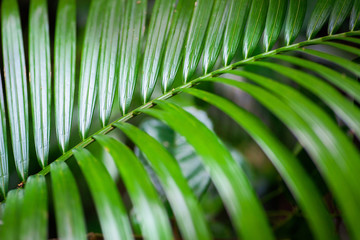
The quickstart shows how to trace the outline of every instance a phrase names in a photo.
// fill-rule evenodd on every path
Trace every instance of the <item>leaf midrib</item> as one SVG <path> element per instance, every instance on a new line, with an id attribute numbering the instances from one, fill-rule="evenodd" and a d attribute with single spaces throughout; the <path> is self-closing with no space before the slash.
<path id="1" fill-rule="evenodd" d="M 234 69 L 248 62 L 255 61 L 267 58 L 280 53 L 292 51 L 306 46 L 312 45 L 319 44 L 325 41 L 334 40 L 340 38 L 350 36 L 360 36 L 360 30 L 357 31 L 347 32 L 334 35 L 322 37 L 297 43 L 287 46 L 283 47 L 259 54 L 213 71 L 205 75 L 199 77 L 187 83 L 172 89 L 172 90 L 142 105 L 125 115 L 104 127 L 91 135 L 56 159 L 55 161 L 65 161 L 73 155 L 72 150 L 76 148 L 84 148 L 86 147 L 95 141 L 93 137 L 96 135 L 105 135 L 115 129 L 114 124 L 121 122 L 125 122 L 140 114 L 141 114 L 140 110 L 154 107 L 156 104 L 153 102 L 160 100 L 166 100 L 182 92 L 182 89 L 191 88 L 200 83 L 203 79 L 220 75 L 225 71 Z M 50 164 L 36 174 L 47 175 L 50 171 Z"/>

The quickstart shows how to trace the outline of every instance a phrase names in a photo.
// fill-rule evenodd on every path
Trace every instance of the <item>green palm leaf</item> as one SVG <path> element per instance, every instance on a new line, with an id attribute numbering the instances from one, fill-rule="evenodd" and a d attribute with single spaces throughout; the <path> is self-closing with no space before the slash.
<path id="1" fill-rule="evenodd" d="M 174 0 L 159 0 L 155 2 L 153 11 L 157 14 L 153 14 L 149 26 L 148 35 L 145 48 L 143 64 L 142 69 L 141 91 L 143 102 L 145 103 L 150 100 L 151 95 L 154 89 L 159 73 L 165 45 L 166 37 L 170 27 L 170 24 L 169 24 L 173 10 Z"/>
<path id="2" fill-rule="evenodd" d="M 98 77 L 99 81 L 99 101 L 100 119 L 102 126 L 107 125 L 110 117 L 113 103 L 114 99 L 115 91 L 117 85 L 116 72 L 118 72 L 117 66 L 116 62 L 118 57 L 118 48 L 119 36 L 121 29 L 120 23 L 121 19 L 124 14 L 124 1 L 112 0 L 114 1 L 107 1 L 105 5 L 105 17 L 101 35 L 101 44 L 100 49 Z"/>
<path id="3" fill-rule="evenodd" d="M 59 0 L 56 22 L 54 52 L 54 94 L 56 129 L 57 137 L 60 148 L 63 153 L 67 150 L 69 143 L 74 100 L 75 80 L 75 67 L 76 33 L 76 21 L 75 17 L 76 11 L 75 1 L 71 0 Z"/>
<path id="4" fill-rule="evenodd" d="M 30 74 L 29 78 L 30 86 L 32 108 L 33 124 L 36 152 L 38 157 L 39 165 L 43 168 L 47 165 L 48 159 L 50 135 L 50 117 L 51 95 L 51 76 L 49 36 L 49 30 L 47 12 L 47 5 L 45 0 L 32 0 L 30 4 L 29 29 L 29 70 Z"/>
<path id="5" fill-rule="evenodd" d="M 319 0 L 307 6 L 307 0 L 199 0 L 138 0 L 93 0 L 91 4 L 66 0 L 58 1 L 54 39 L 52 22 L 53 4 L 44 0 L 31 0 L 29 7 L 12 0 L 3 0 L 1 5 L 2 47 L 4 77 L 0 82 L 0 195 L 3 200 L 0 207 L 0 239 L 86 239 L 91 232 L 103 239 L 193 239 L 234 238 L 249 239 L 303 238 L 327 239 L 346 238 L 360 239 L 360 217 L 358 178 L 360 152 L 358 142 L 360 137 L 359 30 L 360 0 Z M 189 105 L 208 112 L 211 128 L 202 123 L 200 115 L 185 111 Z M 54 97 L 52 93 L 51 55 L 54 54 Z M 238 162 L 234 156 L 241 150 L 248 161 Z M 253 162 L 254 155 L 270 160 L 268 164 Z M 81 140 L 75 145 L 73 130 L 80 132 Z M 335 217 L 347 230 L 334 228 Z M 275 219 L 272 209 L 275 205 L 276 214 L 286 214 Z M 109 124 L 109 119 L 122 114 L 120 118 Z M 350 27 L 350 32 L 336 33 L 346 28 Z M 184 146 L 192 151 L 190 155 L 185 152 Z M 31 103 L 31 119 L 27 112 Z M 261 150 L 252 150 L 255 143 Z M 29 71 L 24 67 L 27 60 L 29 64 Z M 89 16 L 84 15 L 89 4 Z M 28 41 L 23 47 L 23 35 Z M 273 186 L 280 190 L 270 192 Z M 288 208 L 283 212 L 284 201 Z"/>
<path id="6" fill-rule="evenodd" d="M 116 189 L 116 187 L 105 167 L 88 151 L 84 149 L 74 149 L 74 155 L 77 160 L 80 167 L 87 180 L 92 196 L 94 199 L 99 219 L 104 236 L 109 239 L 133 239 L 130 224 L 122 201 Z M 103 188 L 103 183 L 107 187 Z"/>
<path id="7" fill-rule="evenodd" d="M 210 234 L 201 210 L 189 187 L 186 182 L 176 161 L 155 139 L 130 124 L 116 124 L 116 126 L 122 130 L 140 149 L 145 155 L 158 177 L 166 194 L 184 238 L 189 239 L 210 239 Z"/>
<path id="8" fill-rule="evenodd" d="M 171 239 L 171 231 L 166 212 L 164 207 L 161 203 L 143 167 L 132 152 L 131 150 L 121 143 L 108 137 L 99 135 L 94 138 L 112 155 L 112 156 L 121 174 L 135 207 L 137 216 L 139 216 L 141 223 L 143 235 L 150 239 Z M 133 178 L 134 174 L 138 176 L 137 178 Z"/>
<path id="9" fill-rule="evenodd" d="M 234 225 L 240 236 L 246 239 L 253 239 L 257 238 L 266 239 L 273 239 L 269 229 L 268 224 L 256 198 L 245 175 L 237 165 L 231 155 L 224 146 L 218 140 L 216 136 L 200 122 L 191 115 L 175 105 L 158 101 L 156 102 L 164 111 L 154 110 L 141 110 L 144 112 L 160 119 L 164 121 L 185 137 L 203 159 L 203 162 L 206 167 L 226 206 Z M 261 228 L 263 231 L 253 231 L 257 228 Z M 207 139 L 203 142 L 201 139 Z M 177 112 L 176 116 L 173 112 Z"/>
<path id="10" fill-rule="evenodd" d="M 29 138 L 28 115 L 28 111 L 26 75 L 25 62 L 22 33 L 21 29 L 18 6 L 16 1 L 6 0 L 2 2 L 1 8 L 2 10 L 1 24 L 2 28 L 2 41 L 4 65 L 4 70 L 6 94 L 11 134 L 12 143 L 15 162 L 18 175 L 21 181 L 25 181 L 28 175 L 29 157 L 29 148 L 28 144 Z"/>
<path id="11" fill-rule="evenodd" d="M 92 1 L 88 20 L 87 21 L 85 37 L 83 45 L 80 72 L 78 104 L 79 110 L 79 122 L 80 134 L 83 139 L 87 136 L 91 123 L 96 101 L 98 84 L 97 77 L 97 72 L 100 47 L 100 39 L 103 26 L 103 17 L 101 14 L 104 10 L 104 1 Z"/>
<path id="12" fill-rule="evenodd" d="M 121 36 L 119 40 L 119 47 L 120 55 L 118 63 L 119 65 L 119 88 L 118 88 L 120 108 L 121 112 L 125 115 L 129 110 L 135 87 L 138 74 L 141 49 L 141 43 L 144 33 L 145 25 L 146 7 L 147 1 L 143 0 L 139 2 L 131 1 L 126 1 L 126 10 L 123 22 Z"/>
<path id="13" fill-rule="evenodd" d="M 61 239 L 69 239 L 74 238 L 79 239 L 86 239 L 86 230 L 83 210 L 82 210 L 80 198 L 75 182 L 75 180 L 70 170 L 65 163 L 61 162 L 56 162 L 51 165 L 51 178 L 53 193 L 54 204 L 58 234 Z"/>
<path id="14" fill-rule="evenodd" d="M 287 45 L 289 45 L 293 43 L 293 42 L 297 37 L 303 25 L 306 12 L 307 2 L 306 0 L 292 0 L 294 1 L 289 1 L 289 4 L 286 18 L 285 27 L 285 41 Z"/>

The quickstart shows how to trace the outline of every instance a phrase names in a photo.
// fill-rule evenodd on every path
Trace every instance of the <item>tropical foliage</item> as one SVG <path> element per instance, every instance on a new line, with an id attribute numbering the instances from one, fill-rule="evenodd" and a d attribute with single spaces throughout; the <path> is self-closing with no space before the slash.
<path id="1" fill-rule="evenodd" d="M 83 39 L 77 33 L 76 0 L 58 0 L 54 39 L 52 39 L 47 0 L 30 0 L 27 32 L 21 22 L 17 0 L 1 0 L 1 20 L 3 71 L 0 87 L 0 151 L 1 239 L 45 239 L 51 237 L 63 239 L 86 239 L 91 225 L 88 212 L 95 209 L 100 233 L 106 239 L 133 239 L 139 235 L 146 239 L 172 239 L 180 236 L 185 240 L 217 238 L 201 200 L 211 187 L 215 188 L 232 224 L 233 237 L 244 239 L 272 239 L 279 237 L 270 223 L 267 210 L 256 193 L 251 178 L 210 124 L 177 102 L 181 97 L 192 96 L 224 112 L 255 141 L 275 167 L 296 203 L 315 239 L 335 239 L 342 236 L 334 224 L 334 214 L 339 213 L 349 237 L 360 240 L 360 193 L 358 173 L 360 169 L 359 139 L 360 135 L 360 85 L 357 79 L 360 75 L 360 66 L 356 59 L 360 54 L 360 0 L 319 0 L 315 2 L 303 0 L 172 0 L 93 0 L 90 6 Z M 210 89 L 224 85 L 244 91 L 263 106 L 263 110 L 277 117 L 274 121 L 290 130 L 303 150 L 304 158 L 289 148 L 260 117 Z M 318 185 L 325 187 L 335 201 L 335 211 L 331 211 Z M 310 158 L 320 180 L 315 180 L 304 164 L 306 158 Z M 140 114 L 153 118 L 141 126 L 130 124 Z M 20 185 L 15 189 L 9 182 L 16 178 L 12 173 L 14 163 Z M 82 140 L 73 144 L 73 125 L 78 129 Z M 62 153 L 56 157 L 50 152 L 56 144 Z M 120 173 L 122 187 L 111 172 Z M 109 167 L 105 161 L 110 155 L 113 167 Z M 118 132 L 117 138 L 109 136 L 110 132 Z M 77 57 L 78 45 L 81 49 L 81 57 Z M 183 154 L 187 148 L 191 149 L 190 155 Z M 167 100 L 180 93 L 180 98 Z M 38 161 L 33 160 L 33 147 Z M 302 34 L 302 29 L 306 29 L 306 40 Z M 56 232 L 55 236 L 49 236 L 49 231 Z M 101 123 L 95 130 L 91 126 Z M 97 152 L 106 151 L 106 156 Z M 96 145 L 96 151 L 89 149 Z"/>

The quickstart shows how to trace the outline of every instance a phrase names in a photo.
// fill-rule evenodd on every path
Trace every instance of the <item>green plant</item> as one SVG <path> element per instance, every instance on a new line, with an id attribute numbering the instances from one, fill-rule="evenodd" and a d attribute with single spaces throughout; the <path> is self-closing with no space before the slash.
<path id="1" fill-rule="evenodd" d="M 172 140 L 183 136 L 198 156 L 226 209 L 237 237 L 244 239 L 271 239 L 275 237 L 265 211 L 245 172 L 219 137 L 202 122 L 178 105 L 165 100 L 177 95 L 191 95 L 216 107 L 228 115 L 253 138 L 275 167 L 293 196 L 315 239 L 335 239 L 340 236 L 333 223 L 334 212 L 330 213 L 318 188 L 300 160 L 311 158 L 336 203 L 349 235 L 354 239 L 360 239 L 360 192 L 357 175 L 360 168 L 360 155 L 357 143 L 360 136 L 360 85 L 356 78 L 360 76 L 360 65 L 350 57 L 360 56 L 359 44 L 360 0 L 318 0 L 312 11 L 305 0 L 155 0 L 149 24 L 146 24 L 147 0 L 93 0 L 87 20 L 82 50 L 78 85 L 76 79 L 76 13 L 75 0 L 58 0 L 54 45 L 53 84 L 52 79 L 49 27 L 46 0 L 31 0 L 29 10 L 28 58 L 29 74 L 26 69 L 23 39 L 17 0 L 3 0 L 1 7 L 2 48 L 5 92 L 0 84 L 1 101 L 0 148 L 1 157 L 0 192 L 3 198 L 0 235 L 2 239 L 44 239 L 48 237 L 48 213 L 54 211 L 56 222 L 56 236 L 62 239 L 85 239 L 88 231 L 83 208 L 85 204 L 83 189 L 78 187 L 86 182 L 95 208 L 103 237 L 107 239 L 133 239 L 135 231 L 148 239 L 171 239 L 175 237 L 177 227 L 183 239 L 211 239 L 213 234 L 199 201 L 209 185 L 208 179 L 200 190 L 191 185 L 173 152 L 156 136 L 126 122 L 143 113 L 167 124 L 152 126 L 161 133 L 171 131 Z M 223 97 L 200 88 L 208 83 L 228 85 L 240 89 L 253 97 L 289 129 L 304 149 L 304 159 L 287 148 L 257 116 Z M 126 190 L 119 191 L 100 157 L 96 157 L 86 147 L 94 142 L 111 155 Z M 56 138 L 63 155 L 49 161 L 49 149 L 54 143 L 50 138 L 52 111 L 55 115 Z M 10 144 L 18 176 L 21 183 L 19 188 L 8 191 Z M 78 119 L 78 127 L 82 140 L 75 146 L 69 147 L 73 111 Z M 41 171 L 29 177 L 30 150 L 32 140 Z M 121 140 L 106 136 L 115 129 L 120 129 L 136 147 L 137 154 Z M 132 110 L 131 105 L 137 80 L 140 85 L 140 94 L 143 104 Z M 101 128 L 94 132 L 90 130 L 97 99 Z M 109 124 L 115 97 L 118 96 L 121 117 Z M 295 42 L 304 24 L 306 12 L 311 14 L 306 26 L 307 40 Z M 161 83 L 163 94 L 151 99 L 157 82 Z M 129 220 L 131 205 L 141 231 L 136 230 L 136 220 Z M 30 139 L 29 116 L 30 112 L 34 138 Z M 161 190 L 154 188 L 154 177 L 161 184 Z M 74 104 L 75 86 L 78 86 L 78 102 Z M 326 46 L 325 52 L 308 46 Z M 119 192 L 128 194 L 130 201 L 121 196 Z M 328 20 L 328 34 L 322 33 Z M 276 43 L 280 46 L 283 38 L 285 44 L 272 50 Z M 3 94 L 7 96 L 6 112 Z M 152 169 L 153 177 L 144 165 Z M 174 217 L 176 228 L 170 225 Z M 200 61 L 203 69 L 197 69 Z M 325 36 L 314 38 L 320 33 Z"/>

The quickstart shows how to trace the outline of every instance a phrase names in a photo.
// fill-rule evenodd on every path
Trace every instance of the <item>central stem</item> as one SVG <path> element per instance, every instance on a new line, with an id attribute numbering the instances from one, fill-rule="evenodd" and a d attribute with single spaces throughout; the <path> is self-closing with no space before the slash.
<path id="1" fill-rule="evenodd" d="M 166 100 L 182 92 L 182 89 L 190 88 L 200 83 L 203 79 L 207 78 L 221 75 L 224 71 L 231 70 L 243 65 L 248 62 L 255 61 L 273 56 L 280 53 L 291 51 L 307 46 L 311 45 L 320 44 L 325 41 L 341 39 L 348 36 L 360 35 L 360 31 L 352 31 L 354 32 L 349 32 L 323 37 L 294 44 L 283 47 L 254 56 L 237 62 L 227 66 L 221 68 L 210 73 L 197 78 L 188 83 L 186 83 L 144 104 L 118 119 L 96 132 L 66 152 L 55 161 L 65 161 L 70 158 L 73 154 L 72 150 L 76 148 L 84 148 L 91 144 L 91 143 L 95 141 L 93 137 L 96 135 L 105 135 L 115 129 L 114 124 L 121 122 L 125 122 L 140 114 L 139 110 L 151 108 L 156 105 L 153 101 L 160 100 Z M 50 171 L 50 164 L 42 170 L 37 174 L 43 175 L 47 175 Z"/>

